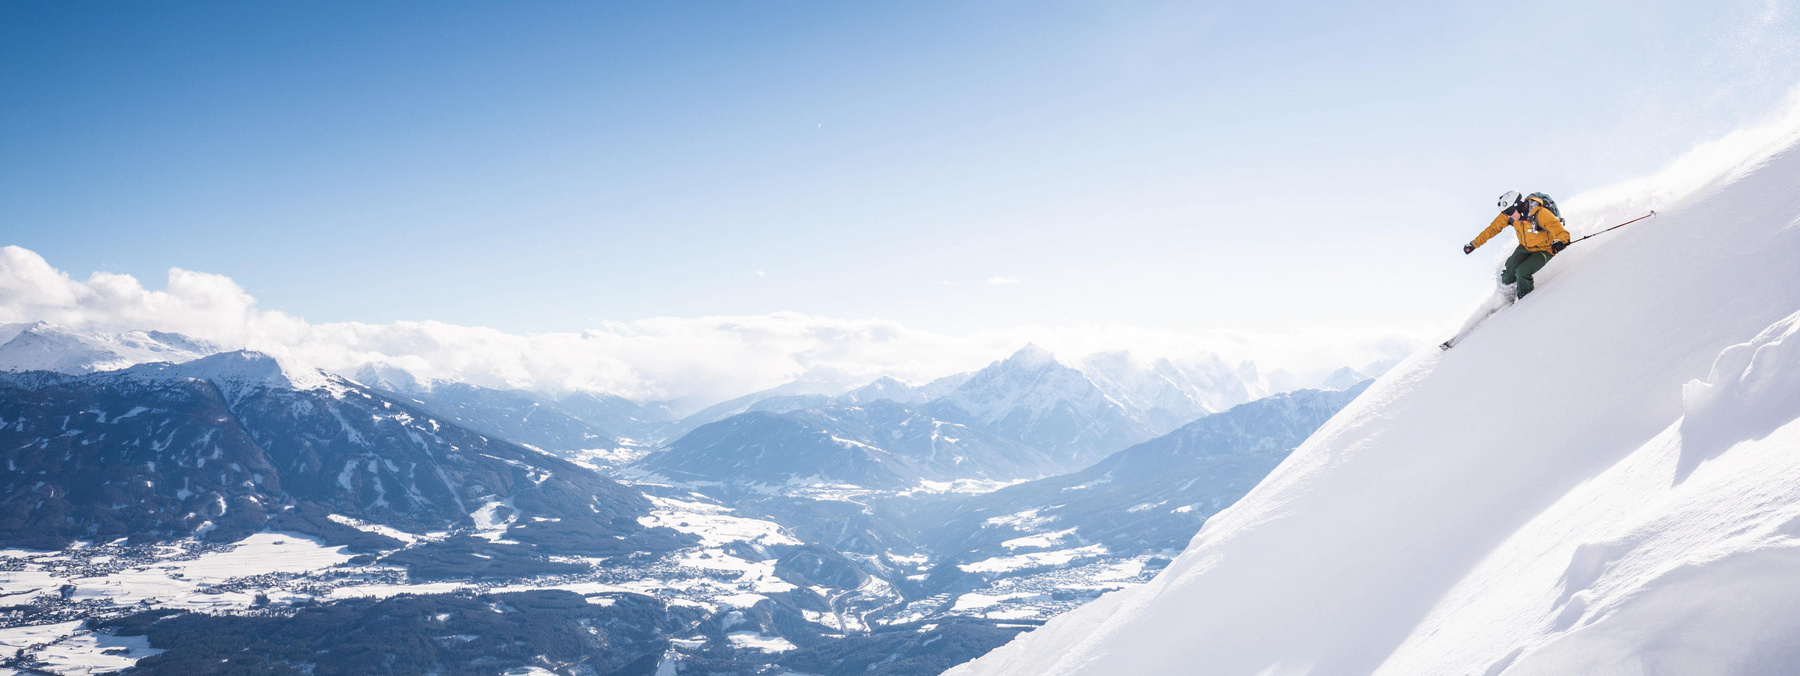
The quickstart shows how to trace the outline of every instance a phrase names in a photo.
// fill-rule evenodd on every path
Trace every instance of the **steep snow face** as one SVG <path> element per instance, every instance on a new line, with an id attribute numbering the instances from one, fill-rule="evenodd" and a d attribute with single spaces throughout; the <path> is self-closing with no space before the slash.
<path id="1" fill-rule="evenodd" d="M 1686 384 L 1684 416 L 1600 476 L 1574 490 L 1511 537 L 1453 589 L 1382 668 L 1383 674 L 1443 674 L 1442 665 L 1486 666 L 1492 674 L 1620 673 L 1620 665 L 1643 664 L 1643 673 L 1698 674 L 1789 674 L 1800 670 L 1800 645 L 1792 640 L 1800 628 L 1800 500 L 1800 335 L 1800 312 L 1718 355 L 1708 379 Z"/>
<path id="2" fill-rule="evenodd" d="M 77 331 L 45 322 L 0 326 L 0 337 L 10 336 L 0 347 L 0 371 L 14 372 L 40 370 L 76 375 L 123 368 L 149 362 L 186 362 L 221 351 L 217 345 L 173 333 L 137 331 L 115 334 Z"/>
<path id="3" fill-rule="evenodd" d="M 1800 303 L 1800 154 L 1791 127 L 1732 162 L 1717 162 L 1721 146 L 1702 149 L 1655 179 L 1566 204 L 1578 235 L 1656 208 L 1660 216 L 1573 247 L 1547 266 L 1533 295 L 1492 317 L 1449 353 L 1428 349 L 1407 359 L 1315 434 L 1241 502 L 1210 520 L 1179 559 L 1148 585 L 1102 598 L 949 673 L 954 675 L 1189 674 L 1767 674 L 1800 672 L 1800 581 L 1800 403 L 1793 316 Z"/>

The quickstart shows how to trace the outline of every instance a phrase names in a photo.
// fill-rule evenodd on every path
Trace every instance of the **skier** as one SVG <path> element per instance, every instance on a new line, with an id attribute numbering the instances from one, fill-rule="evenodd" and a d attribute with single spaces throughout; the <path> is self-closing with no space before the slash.
<path id="1" fill-rule="evenodd" d="M 1503 211 L 1474 240 L 1463 247 L 1465 254 L 1469 254 L 1500 233 L 1506 226 L 1511 225 L 1516 232 L 1519 245 L 1507 259 L 1500 278 L 1502 285 L 1511 285 L 1513 298 L 1522 298 L 1534 289 L 1534 274 L 1544 267 L 1554 255 L 1567 247 L 1571 239 L 1560 218 L 1553 201 L 1542 192 L 1523 197 L 1518 191 L 1509 191 L 1500 197 L 1498 205 Z"/>

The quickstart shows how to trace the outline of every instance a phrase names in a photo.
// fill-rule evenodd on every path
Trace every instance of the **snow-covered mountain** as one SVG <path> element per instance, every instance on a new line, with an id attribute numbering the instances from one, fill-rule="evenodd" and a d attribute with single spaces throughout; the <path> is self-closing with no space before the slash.
<path id="1" fill-rule="evenodd" d="M 917 486 L 924 480 L 947 482 L 963 479 L 1006 481 L 1039 477 L 1053 472 L 1060 465 L 1041 450 L 955 422 L 939 419 L 891 400 L 875 400 L 854 406 L 833 406 L 782 413 L 750 412 L 699 428 L 638 463 L 638 468 L 675 480 L 808 486 L 845 484 L 866 488 L 903 489 Z"/>
<path id="2" fill-rule="evenodd" d="M 576 460 L 613 466 L 636 458 L 641 452 L 634 447 L 662 442 L 677 417 L 663 401 L 642 404 L 614 395 L 595 392 L 577 392 L 558 399 L 524 390 L 488 388 L 454 381 L 422 381 L 406 370 L 389 365 L 372 363 L 358 367 L 353 379 L 374 389 L 413 401 L 433 414 L 459 422 L 477 431 L 511 440 Z"/>
<path id="3" fill-rule="evenodd" d="M 487 437 L 339 377 L 252 352 L 224 352 L 180 364 L 161 362 L 78 376 L 33 373 L 0 375 L 0 451 L 8 469 L 0 505 L 0 545 L 59 548 L 74 539 L 179 538 L 193 533 L 230 542 L 262 528 L 273 519 L 298 519 L 286 527 L 334 529 L 313 517 L 326 512 L 411 533 L 484 528 L 526 544 L 556 543 L 557 549 L 667 549 L 672 533 L 651 536 L 635 519 L 649 513 L 650 503 L 640 494 L 585 469 L 504 440 Z"/>
<path id="4" fill-rule="evenodd" d="M 560 408 L 586 421 L 636 440 L 653 440 L 659 437 L 660 431 L 679 418 L 668 402 L 639 403 L 613 394 L 593 392 L 576 392 L 555 402 Z"/>
<path id="5" fill-rule="evenodd" d="M 1265 395 L 1263 386 L 1253 381 L 1246 381 L 1238 372 L 1213 355 L 1208 361 L 1182 367 L 1165 358 L 1160 358 L 1148 364 L 1140 364 L 1131 354 L 1124 352 L 1090 354 L 1080 364 L 1080 371 L 1107 395 L 1144 419 L 1154 433 L 1162 434 L 1203 416 Z"/>
<path id="6" fill-rule="evenodd" d="M 428 387 L 413 387 L 411 392 L 387 391 L 395 397 L 409 400 L 434 415 L 488 435 L 524 444 L 566 457 L 576 457 L 581 451 L 593 449 L 612 449 L 619 445 L 619 437 L 607 428 L 570 413 L 556 402 L 522 391 L 485 388 L 463 383 L 445 382 Z"/>
<path id="7" fill-rule="evenodd" d="M 842 405 L 852 405 L 871 401 L 884 400 L 913 405 L 927 403 L 948 394 L 972 377 L 974 373 L 962 373 L 943 377 L 917 386 L 889 377 L 882 377 L 863 387 L 855 389 L 833 398 L 833 402 Z"/>
<path id="8" fill-rule="evenodd" d="M 434 383 L 420 379 L 407 370 L 389 364 L 370 362 L 358 367 L 351 376 L 353 380 L 366 386 L 387 392 L 409 396 L 428 393 Z"/>
<path id="9" fill-rule="evenodd" d="M 961 373 L 939 378 L 921 385 L 913 385 L 888 376 L 878 378 L 867 385 L 838 394 L 785 394 L 789 385 L 753 394 L 734 402 L 751 401 L 746 405 L 740 405 L 731 410 L 742 412 L 760 412 L 781 413 L 833 406 L 848 407 L 875 401 L 887 401 L 910 405 L 922 405 L 941 398 L 969 379 L 974 373 Z M 684 421 L 690 424 L 707 416 L 695 415 Z M 725 410 L 722 405 L 714 410 Z"/>
<path id="10" fill-rule="evenodd" d="M 1094 353 L 1069 366 L 1036 345 L 1029 345 L 977 372 L 952 374 L 918 386 L 885 376 L 859 388 L 843 392 L 821 383 L 794 382 L 715 404 L 656 431 L 673 439 L 699 427 L 748 412 L 783 413 L 885 400 L 929 409 L 941 417 L 965 420 L 1003 436 L 1072 456 L 1071 469 L 1138 440 L 1162 434 L 1207 414 L 1271 394 L 1305 388 L 1345 389 L 1384 372 L 1393 362 L 1374 363 L 1359 370 L 1349 367 L 1303 377 L 1282 370 L 1263 375 L 1252 361 L 1231 366 L 1215 355 L 1179 363 L 1166 358 L 1144 360 L 1128 352 Z"/>
<path id="11" fill-rule="evenodd" d="M 1005 360 L 998 361 L 977 372 L 947 394 L 928 405 L 926 410 L 948 419 L 966 419 L 972 426 L 1016 440 L 1050 453 L 1069 470 L 1078 469 L 1110 453 L 1153 436 L 1153 427 L 1142 415 L 1107 395 L 1081 372 L 1057 361 L 1051 353 L 1035 345 L 1028 345 Z"/>
<path id="12" fill-rule="evenodd" d="M 1082 360 L 1080 371 L 1097 387 L 1115 401 L 1138 413 L 1155 433 L 1164 433 L 1200 417 L 1222 409 L 1225 402 L 1233 404 L 1249 399 L 1250 395 L 1241 380 L 1233 378 L 1226 381 L 1236 390 L 1224 397 L 1208 397 L 1183 372 L 1166 359 L 1161 359 L 1150 365 L 1139 365 L 1125 352 L 1091 354 Z"/>
<path id="13" fill-rule="evenodd" d="M 957 676 L 1053 676 L 1131 674 L 1309 675 L 1800 674 L 1800 576 L 1800 352 L 1794 348 L 1800 317 L 1800 133 L 1791 130 L 1740 162 L 1719 158 L 1754 134 L 1704 149 L 1651 180 L 1564 205 L 1577 235 L 1657 209 L 1657 217 L 1573 246 L 1543 269 L 1535 293 L 1493 316 L 1447 353 L 1429 348 L 1404 361 L 1309 439 L 1247 497 L 1209 521 L 1180 557 L 1148 585 L 1105 596 L 951 673 Z"/>
<path id="14" fill-rule="evenodd" d="M 178 334 L 155 331 L 136 331 L 113 333 L 79 331 L 44 322 L 0 325 L 0 372 L 49 371 L 70 374 L 82 374 L 123 368 L 138 364 L 154 362 L 184 362 L 219 352 L 220 346 Z"/>
<path id="15" fill-rule="evenodd" d="M 828 405 L 835 395 L 842 393 L 842 389 L 826 384 L 801 381 L 794 381 L 715 404 L 683 417 L 669 429 L 671 437 L 677 437 L 701 426 L 754 410 L 777 413 Z"/>
<path id="16" fill-rule="evenodd" d="M 1261 399 L 1200 419 L 1160 437 L 1122 450 L 1081 471 L 1019 484 L 967 499 L 940 525 L 929 531 L 931 549 L 968 560 L 1098 544 L 1110 555 L 1124 558 L 1181 549 L 1204 521 L 1251 490 L 1297 446 L 1364 390 L 1361 386 L 1341 391 L 1302 390 Z"/>
<path id="17" fill-rule="evenodd" d="M 883 376 L 864 386 L 834 397 L 834 400 L 852 405 L 872 401 L 890 401 L 903 404 L 919 404 L 927 402 L 932 398 L 925 395 L 920 388 L 891 377 Z"/>
<path id="18" fill-rule="evenodd" d="M 702 426 L 750 412 L 783 413 L 836 406 L 849 407 L 872 401 L 888 401 L 910 405 L 921 405 L 941 397 L 972 376 L 966 373 L 948 376 L 917 386 L 886 376 L 878 378 L 867 385 L 846 391 L 828 384 L 796 381 L 715 404 L 657 428 L 656 433 L 665 438 L 677 438 Z"/>
<path id="19" fill-rule="evenodd" d="M 1142 364 L 1126 353 L 1096 354 L 1084 360 L 1081 370 L 1061 363 L 1047 351 L 1032 345 L 975 373 L 954 375 L 918 387 L 887 377 L 842 394 L 799 393 L 805 386 L 792 385 L 752 394 L 707 409 L 681 421 L 696 427 L 641 463 L 643 471 L 675 473 L 689 480 L 791 484 L 813 476 L 819 481 L 892 488 L 927 480 L 1020 480 L 1079 469 L 1112 452 L 1170 430 L 1260 393 L 1253 365 L 1230 368 L 1218 359 L 1181 367 L 1164 358 Z M 1366 379 L 1347 367 L 1338 374 L 1344 388 Z"/>

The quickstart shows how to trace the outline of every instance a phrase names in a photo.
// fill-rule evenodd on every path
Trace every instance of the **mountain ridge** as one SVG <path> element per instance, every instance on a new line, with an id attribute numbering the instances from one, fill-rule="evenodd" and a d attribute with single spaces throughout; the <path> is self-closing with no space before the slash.
<path id="1" fill-rule="evenodd" d="M 0 502 L 0 543 L 60 547 L 77 537 L 108 539 L 129 536 L 240 538 L 303 504 L 327 505 L 331 512 L 413 533 L 481 527 L 474 516 L 488 503 L 500 504 L 507 538 L 546 544 L 573 527 L 587 528 L 589 536 L 559 543 L 615 551 L 620 547 L 602 540 L 616 534 L 637 538 L 636 518 L 648 512 L 650 502 L 634 491 L 552 456 L 477 434 L 339 377 L 301 369 L 259 353 L 226 352 L 182 364 L 155 363 L 84 375 L 5 374 L 0 384 L 0 446 L 13 473 Z M 554 521 L 519 520 L 517 513 L 554 517 Z M 120 512 L 119 505 L 142 507 Z"/>

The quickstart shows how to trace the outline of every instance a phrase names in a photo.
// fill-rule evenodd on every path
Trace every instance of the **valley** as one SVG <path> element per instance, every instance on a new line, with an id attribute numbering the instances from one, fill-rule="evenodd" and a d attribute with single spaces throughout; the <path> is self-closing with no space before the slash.
<path id="1" fill-rule="evenodd" d="M 0 430 L 15 477 L 1 508 L 0 626 L 11 668 L 48 673 L 101 673 L 133 666 L 213 665 L 211 636 L 250 630 L 300 636 L 319 629 L 309 618 L 413 610 L 546 605 L 547 633 L 525 632 L 506 651 L 520 668 L 587 674 L 565 656 L 602 650 L 620 675 L 680 667 L 721 673 L 934 674 L 1106 593 L 1145 583 L 1168 563 L 1207 516 L 1234 501 L 1359 389 L 1282 394 L 1210 415 L 1197 400 L 1186 405 L 1200 420 L 1171 430 L 1102 393 L 1087 377 L 1033 347 L 978 374 L 920 388 L 886 380 L 837 396 L 770 395 L 680 418 L 652 405 L 585 395 L 557 400 L 454 383 L 427 385 L 369 367 L 357 374 L 374 386 L 253 353 L 225 352 L 104 369 L 156 350 L 120 355 L 118 339 L 26 326 L 32 355 L 62 348 L 66 373 L 9 366 L 0 375 Z M 371 628 L 368 640 L 430 640 L 422 663 L 449 665 L 488 634 L 426 624 Z M 257 642 L 221 659 L 332 672 L 332 657 Z M 615 638 L 593 624 L 625 606 L 642 622 Z M 1071 432 L 1085 451 L 1024 441 Z M 554 642 L 570 630 L 598 643 L 580 649 Z M 1131 478 L 1160 469 L 1180 485 Z M 182 626 L 178 644 L 159 628 Z"/>

